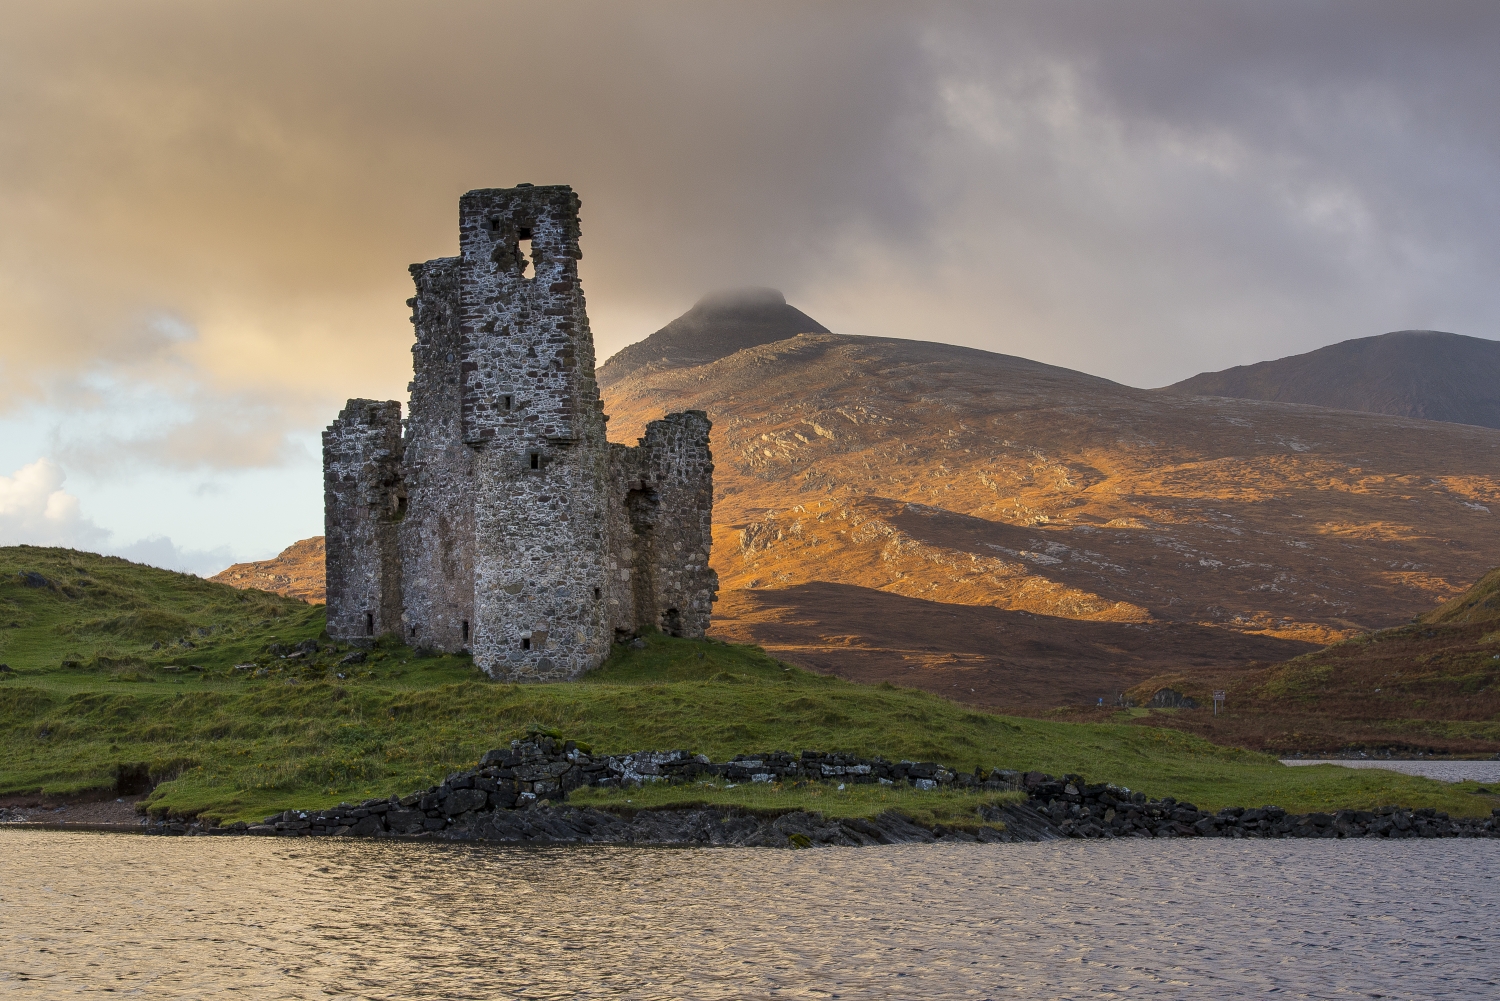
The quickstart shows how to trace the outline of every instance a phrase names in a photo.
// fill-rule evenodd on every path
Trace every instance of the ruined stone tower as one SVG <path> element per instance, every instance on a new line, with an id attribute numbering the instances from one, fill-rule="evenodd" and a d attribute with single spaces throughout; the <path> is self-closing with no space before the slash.
<path id="1" fill-rule="evenodd" d="M 468 651 L 491 676 L 512 680 L 571 679 L 603 662 L 614 640 L 647 628 L 698 638 L 707 628 L 718 581 L 710 567 L 712 487 L 709 422 L 701 410 L 671 415 L 649 424 L 637 448 L 608 443 L 595 374 L 594 348 L 579 277 L 579 199 L 567 185 L 473 190 L 460 199 L 460 255 L 413 266 L 414 377 L 403 435 L 399 403 L 352 399 L 323 436 L 329 635 L 356 642 L 396 632 L 410 645 L 451 652 Z"/>

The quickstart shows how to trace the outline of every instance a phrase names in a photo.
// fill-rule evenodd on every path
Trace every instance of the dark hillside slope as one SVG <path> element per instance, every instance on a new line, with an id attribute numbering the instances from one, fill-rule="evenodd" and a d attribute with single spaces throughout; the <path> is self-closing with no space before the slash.
<path id="1" fill-rule="evenodd" d="M 1187 730 L 1216 741 L 1275 751 L 1431 751 L 1461 754 L 1493 754 L 1500 750 L 1500 569 L 1491 571 L 1466 591 L 1404 626 L 1364 633 L 1279 664 L 1184 672 L 1151 678 L 1132 693 L 1141 704 L 1165 686 L 1206 703 L 1211 690 L 1228 692 L 1228 711 L 1216 717 L 1206 712 L 1159 714 L 1138 721 Z"/>
<path id="2" fill-rule="evenodd" d="M 1410 330 L 1341 342 L 1303 354 L 1199 375 L 1166 387 L 1164 391 L 1187 395 L 1263 400 L 1500 428 L 1500 342 L 1438 331 Z"/>
<path id="3" fill-rule="evenodd" d="M 744 349 L 789 338 L 801 333 L 828 333 L 825 327 L 787 303 L 781 292 L 766 288 L 750 288 L 717 292 L 704 297 L 688 311 L 647 338 L 621 350 L 599 367 L 598 378 L 604 385 L 620 379 L 642 368 L 663 369 L 703 365 Z"/>

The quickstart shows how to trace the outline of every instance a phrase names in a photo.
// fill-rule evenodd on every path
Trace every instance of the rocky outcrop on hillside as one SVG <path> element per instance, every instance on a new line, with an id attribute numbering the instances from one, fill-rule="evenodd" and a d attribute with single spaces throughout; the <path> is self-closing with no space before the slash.
<path id="1" fill-rule="evenodd" d="M 234 565 L 207 579 L 242 589 L 252 588 L 302 599 L 312 604 L 323 604 L 326 600 L 325 567 L 325 538 L 320 536 L 295 542 L 273 559 Z"/>

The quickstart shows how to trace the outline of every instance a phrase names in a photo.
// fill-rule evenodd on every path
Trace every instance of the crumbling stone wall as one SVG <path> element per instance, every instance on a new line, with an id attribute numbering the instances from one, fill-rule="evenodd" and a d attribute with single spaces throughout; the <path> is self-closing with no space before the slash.
<path id="1" fill-rule="evenodd" d="M 405 437 L 404 476 L 408 493 L 408 511 L 400 531 L 404 617 L 401 633 L 409 644 L 452 651 L 469 649 L 474 618 L 475 453 L 460 440 L 462 393 L 462 348 L 459 286 L 461 258 L 445 258 L 410 267 L 418 294 L 408 301 L 417 338 L 413 346 L 414 378 L 408 387 L 411 402 Z"/>
<path id="2" fill-rule="evenodd" d="M 404 498 L 386 521 L 395 549 L 379 558 L 399 613 L 378 615 L 373 634 L 395 632 L 414 645 L 449 651 L 469 650 L 489 674 L 514 681 L 573 678 L 603 662 L 614 639 L 651 626 L 683 637 L 704 635 L 718 583 L 708 563 L 711 542 L 712 466 L 707 415 L 695 411 L 652 422 L 637 449 L 609 444 L 595 373 L 594 347 L 579 279 L 579 199 L 569 186 L 521 187 L 471 191 L 460 200 L 460 255 L 413 266 L 414 377 L 405 439 L 397 442 L 395 466 L 381 467 L 387 492 Z M 331 582 L 336 563 L 351 580 L 368 578 L 373 549 L 355 529 L 363 516 L 348 496 L 328 494 L 329 631 L 336 639 L 357 640 L 370 634 L 354 605 L 364 592 L 334 593 Z M 346 466 L 342 432 L 325 440 L 325 467 Z"/>
<path id="3" fill-rule="evenodd" d="M 399 527 L 408 507 L 401 467 L 402 453 L 401 405 L 396 402 L 352 399 L 322 436 L 324 461 L 327 612 L 329 635 L 343 639 L 370 638 L 400 629 L 402 608 Z"/>
<path id="4" fill-rule="evenodd" d="M 614 445 L 611 454 L 612 493 L 620 500 L 611 533 L 611 607 L 614 629 L 623 634 L 650 627 L 676 636 L 701 636 L 706 631 L 717 591 L 717 577 L 708 565 L 712 542 L 712 460 L 708 445 L 711 425 L 704 411 L 687 411 L 650 422 L 636 448 Z"/>

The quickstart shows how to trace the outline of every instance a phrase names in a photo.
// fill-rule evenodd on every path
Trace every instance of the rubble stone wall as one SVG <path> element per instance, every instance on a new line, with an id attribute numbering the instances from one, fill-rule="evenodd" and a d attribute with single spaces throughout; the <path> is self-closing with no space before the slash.
<path id="1" fill-rule="evenodd" d="M 286 810 L 257 824 L 238 823 L 214 832 L 296 836 L 336 835 L 421 837 L 460 840 L 731 844 L 794 847 L 945 841 L 1035 841 L 1065 838 L 1254 838 L 1379 839 L 1500 837 L 1500 808 L 1489 817 L 1452 817 L 1435 810 L 1385 806 L 1367 811 L 1295 814 L 1274 806 L 1220 809 L 1215 814 L 1169 798 L 1155 799 L 1109 783 L 1090 784 L 1077 774 L 1055 777 L 1042 772 L 978 768 L 971 773 L 932 762 L 900 761 L 815 751 L 743 754 L 723 763 L 683 750 L 595 756 L 573 742 L 534 734 L 483 755 L 476 767 L 448 775 L 442 783 L 418 792 L 320 810 Z M 654 782 L 683 783 L 705 782 L 723 788 L 746 783 L 876 784 L 917 789 L 1026 794 L 983 802 L 969 824 L 923 826 L 890 811 L 870 822 L 804 814 L 756 819 L 730 807 L 614 813 L 560 806 L 570 791 L 585 787 L 635 787 Z M 163 823 L 158 833 L 189 833 L 184 823 Z"/>
<path id="2" fill-rule="evenodd" d="M 611 526 L 610 568 L 615 589 L 610 598 L 615 630 L 625 634 L 647 626 L 675 636 L 702 636 L 707 629 L 717 590 L 717 576 L 709 566 L 712 540 L 712 458 L 709 446 L 711 424 L 703 411 L 687 411 L 650 422 L 636 448 L 614 447 L 611 453 L 611 483 L 617 514 Z"/>

